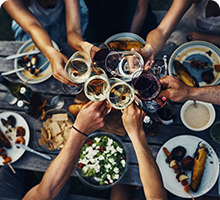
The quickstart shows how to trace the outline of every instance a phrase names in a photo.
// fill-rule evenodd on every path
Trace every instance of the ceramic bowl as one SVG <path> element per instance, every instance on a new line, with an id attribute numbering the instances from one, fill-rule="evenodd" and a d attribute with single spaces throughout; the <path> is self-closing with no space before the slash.
<path id="1" fill-rule="evenodd" d="M 181 109 L 180 114 L 181 119 L 184 125 L 189 129 L 195 131 L 201 131 L 205 130 L 210 127 L 213 123 L 216 115 L 215 110 L 212 104 L 199 101 L 196 101 L 196 104 L 197 108 L 194 107 L 194 101 L 190 100 L 189 100 L 185 102 Z"/>
<path id="2" fill-rule="evenodd" d="M 35 139 L 38 145 L 41 149 L 47 153 L 56 154 L 58 154 L 64 145 L 67 139 L 73 124 L 75 120 L 74 118 L 67 110 L 63 109 L 50 109 L 40 116 L 38 120 L 36 121 L 34 131 Z M 59 117 L 53 118 L 54 115 L 58 115 L 62 117 Z M 68 120 L 63 117 L 62 116 L 63 113 L 68 119 Z"/>
<path id="3" fill-rule="evenodd" d="M 128 150 L 126 146 L 119 137 L 113 134 L 102 132 L 98 132 L 89 135 L 84 144 L 81 151 L 78 163 L 76 169 L 77 174 L 79 178 L 85 185 L 98 190 L 108 189 L 120 181 L 126 172 L 128 167 L 129 157 Z"/>

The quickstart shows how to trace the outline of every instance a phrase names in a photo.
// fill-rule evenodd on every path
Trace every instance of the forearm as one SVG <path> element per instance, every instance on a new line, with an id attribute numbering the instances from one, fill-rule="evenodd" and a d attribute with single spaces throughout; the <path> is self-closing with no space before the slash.
<path id="1" fill-rule="evenodd" d="M 147 142 L 145 134 L 143 130 L 143 128 L 140 133 L 130 137 L 136 153 L 139 165 L 139 167 L 140 175 L 144 190 L 146 198 L 146 199 L 150 200 L 152 199 L 165 200 L 167 199 L 167 195 L 165 190 L 163 186 L 161 175 L 157 165 Z"/>
<path id="2" fill-rule="evenodd" d="M 130 30 L 130 32 L 137 33 L 137 35 L 140 31 L 143 25 L 147 14 L 148 2 L 149 1 L 143 0 L 145 1 L 141 1 L 139 0 L 138 3 L 134 16 L 132 22 Z"/>
<path id="3" fill-rule="evenodd" d="M 196 88 L 195 87 L 190 89 L 187 99 L 192 100 L 197 100 L 207 102 L 214 104 L 220 105 L 220 85 L 215 85 L 217 86 L 212 86 Z"/>
<path id="4" fill-rule="evenodd" d="M 220 47 L 220 36 L 215 35 L 211 35 L 208 37 L 206 37 L 210 43 L 212 43 Z"/>
<path id="5" fill-rule="evenodd" d="M 54 199 L 59 192 L 65 184 L 74 168 L 77 161 L 82 146 L 86 138 L 86 137 L 77 132 L 73 129 L 72 129 L 69 137 L 67 142 L 64 147 L 56 158 L 51 164 L 45 173 L 43 178 L 39 185 L 32 189 L 28 192 L 24 199 L 28 199 L 32 198 L 33 200 L 38 199 L 45 200 Z"/>
<path id="6" fill-rule="evenodd" d="M 88 53 L 90 56 L 90 49 L 92 45 L 88 42 L 84 41 L 82 37 L 74 31 L 70 31 L 67 33 L 68 43 L 70 47 L 73 51 L 84 51 Z"/>

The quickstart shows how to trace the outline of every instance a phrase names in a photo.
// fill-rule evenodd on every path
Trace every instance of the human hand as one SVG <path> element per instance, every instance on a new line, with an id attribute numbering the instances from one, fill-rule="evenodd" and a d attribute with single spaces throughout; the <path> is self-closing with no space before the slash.
<path id="1" fill-rule="evenodd" d="M 160 98 L 165 97 L 173 101 L 179 102 L 180 101 L 184 101 L 188 99 L 189 95 L 189 93 L 192 87 L 186 85 L 186 84 L 179 80 L 173 77 L 173 76 L 168 75 L 164 77 L 158 80 L 161 84 L 161 91 L 158 97 Z"/>
<path id="2" fill-rule="evenodd" d="M 144 111 L 139 108 L 136 104 L 136 103 L 133 102 L 130 106 L 124 109 L 122 117 L 123 124 L 125 129 L 129 136 L 133 135 L 137 133 L 140 133 L 140 130 L 143 130 L 143 122 L 145 115 L 146 115 Z"/>
<path id="3" fill-rule="evenodd" d="M 186 34 L 187 41 L 193 41 L 197 40 L 208 41 L 209 35 L 204 33 L 198 32 L 191 32 Z"/>
<path id="4" fill-rule="evenodd" d="M 55 78 L 61 82 L 65 84 L 69 84 L 72 85 L 72 81 L 71 83 L 66 76 L 64 70 L 66 62 L 67 64 L 68 59 L 67 57 L 55 49 L 50 53 L 49 61 L 51 65 L 53 73 L 54 78 Z"/>
<path id="5" fill-rule="evenodd" d="M 144 48 L 132 48 L 131 51 L 135 51 L 139 53 L 143 58 L 145 63 L 149 60 L 150 61 L 152 61 L 154 58 L 155 57 L 153 49 L 151 45 L 150 44 L 146 44 Z"/>
<path id="6" fill-rule="evenodd" d="M 74 127 L 75 127 L 82 132 L 88 135 L 98 129 L 104 126 L 105 122 L 104 123 L 104 119 L 107 113 L 108 107 L 107 109 L 106 103 L 105 101 L 101 101 L 97 102 L 90 101 L 82 107 L 82 108 L 78 114 L 74 123 Z"/>

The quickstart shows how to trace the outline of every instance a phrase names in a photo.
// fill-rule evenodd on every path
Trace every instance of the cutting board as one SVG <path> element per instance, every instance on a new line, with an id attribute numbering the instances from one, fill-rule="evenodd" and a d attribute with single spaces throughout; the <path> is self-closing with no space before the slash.
<path id="1" fill-rule="evenodd" d="M 105 120 L 105 124 L 100 130 L 111 133 L 122 136 L 125 136 L 126 134 L 126 132 L 123 125 L 122 120 L 121 118 L 122 114 L 120 110 L 112 109 L 110 113 L 106 115 Z M 89 101 L 82 91 L 81 93 L 77 95 L 74 101 L 74 103 L 87 103 Z"/>

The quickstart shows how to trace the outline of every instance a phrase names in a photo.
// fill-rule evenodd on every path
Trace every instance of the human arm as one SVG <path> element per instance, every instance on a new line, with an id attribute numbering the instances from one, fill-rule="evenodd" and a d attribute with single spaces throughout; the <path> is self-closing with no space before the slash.
<path id="1" fill-rule="evenodd" d="M 59 154 L 51 164 L 45 173 L 41 182 L 33 188 L 27 193 L 23 199 L 42 200 L 49 200 L 54 199 L 59 192 L 65 184 L 74 168 L 79 156 L 81 149 L 86 137 L 78 132 L 74 129 L 71 129 L 69 137 L 65 145 Z M 74 127 L 84 133 L 88 135 L 92 132 L 104 126 L 104 118 L 107 111 L 105 102 L 92 102 L 92 101 L 83 106 L 83 107 L 78 114 L 75 122 L 74 123 Z"/>
<path id="2" fill-rule="evenodd" d="M 186 84 L 179 80 L 171 76 L 165 76 L 159 80 L 161 84 L 162 88 L 159 97 L 166 97 L 171 100 L 176 102 L 188 100 L 195 100 L 212 103 L 215 104 L 220 105 L 220 100 L 219 102 L 220 96 L 220 85 L 211 86 L 199 87 L 200 88 L 187 86 Z"/>
<path id="3" fill-rule="evenodd" d="M 67 33 L 67 37 L 68 43 L 70 47 L 73 51 L 86 51 L 90 56 L 90 50 L 92 46 L 92 44 L 83 40 L 82 35 L 80 21 L 81 23 L 80 15 L 79 0 L 65 0 L 66 14 L 66 21 Z"/>
<path id="4" fill-rule="evenodd" d="M 134 15 L 131 26 L 130 31 L 130 32 L 138 34 L 142 27 L 145 20 L 147 14 L 148 4 L 148 0 L 139 0 L 137 4 L 137 5 Z"/>
<path id="5" fill-rule="evenodd" d="M 160 200 L 167 200 L 167 196 L 165 188 L 164 188 L 160 172 L 153 156 L 149 147 L 148 143 L 146 139 L 145 133 L 143 129 L 143 120 L 145 116 L 145 114 L 143 110 L 139 109 L 137 105 L 134 103 L 127 108 L 125 108 L 122 117 L 124 127 L 130 138 L 134 147 L 138 161 L 141 180 L 143 185 L 143 187 L 146 199 L 151 200 L 155 199 Z"/>
<path id="6" fill-rule="evenodd" d="M 186 0 L 188 1 L 182 0 L 174 0 L 170 8 L 165 16 L 157 28 L 151 31 L 148 35 L 146 39 L 146 43 L 144 48 L 140 49 L 136 48 L 131 49 L 138 52 L 144 57 L 145 63 L 148 59 L 153 60 L 156 55 L 162 50 L 166 42 L 166 41 L 177 25 L 182 17 L 192 4 L 197 2 L 200 0 Z"/>
<path id="7" fill-rule="evenodd" d="M 220 36 L 218 35 L 210 34 L 199 32 L 191 32 L 189 33 L 185 36 L 191 40 L 189 41 L 194 41 L 198 40 L 205 41 L 212 43 L 218 46 L 220 46 Z"/>
<path id="8" fill-rule="evenodd" d="M 53 47 L 51 39 L 42 25 L 37 19 L 30 11 L 27 7 L 28 5 L 25 4 L 24 1 L 20 0 L 10 0 L 5 2 L 4 1 L 3 5 L 6 10 L 10 15 L 21 27 L 32 39 L 33 41 L 40 50 L 44 56 L 48 59 L 51 64 L 53 72 L 53 76 L 57 79 L 64 83 L 68 84 L 69 82 L 65 75 L 64 70 L 65 63 L 67 62 L 68 58 Z"/>

